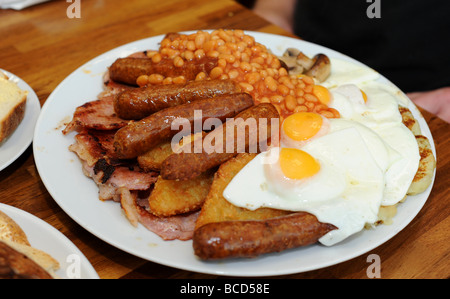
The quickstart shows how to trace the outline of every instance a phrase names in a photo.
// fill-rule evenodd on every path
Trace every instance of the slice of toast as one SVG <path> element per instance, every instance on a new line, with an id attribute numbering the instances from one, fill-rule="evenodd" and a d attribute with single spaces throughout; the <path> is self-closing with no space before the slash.
<path id="1" fill-rule="evenodd" d="M 5 241 L 0 240 L 0 279 L 50 279 L 53 277 L 40 266 L 31 259 L 22 253 L 16 250 L 4 242 Z"/>
<path id="2" fill-rule="evenodd" d="M 8 77 L 2 73 L 0 73 L 0 144 L 8 138 L 16 129 L 22 121 L 24 117 L 27 97 L 28 91 L 23 90 L 18 87 L 17 84 L 10 80 L 8 80 Z"/>
<path id="3" fill-rule="evenodd" d="M 420 156 L 420 160 L 419 167 L 415 176 L 407 193 L 407 195 L 414 195 L 419 194 L 425 191 L 431 183 L 433 178 L 434 171 L 436 167 L 436 160 L 433 154 L 430 142 L 426 136 L 420 135 L 415 135 L 419 148 Z"/>
<path id="4" fill-rule="evenodd" d="M 409 109 L 405 107 L 399 107 L 399 110 L 402 116 L 402 121 L 405 126 L 412 132 L 416 139 L 419 148 L 420 158 L 419 167 L 407 193 L 408 196 L 419 194 L 425 191 L 431 183 L 433 178 L 435 167 L 436 169 L 436 158 L 433 153 L 429 138 L 422 135 L 421 129 L 419 124 Z"/>
<path id="5" fill-rule="evenodd" d="M 30 244 L 27 237 L 25 233 L 19 225 L 12 219 L 7 215 L 1 211 L 0 212 L 0 239 L 4 239 L 12 241 L 21 244 L 30 246 Z"/>
<path id="6" fill-rule="evenodd" d="M 25 233 L 19 225 L 14 220 L 4 213 L 0 211 L 0 277 L 11 278 L 19 277 L 26 278 L 58 278 L 55 272 L 61 267 L 58 261 L 47 253 L 35 248 L 31 246 Z"/>

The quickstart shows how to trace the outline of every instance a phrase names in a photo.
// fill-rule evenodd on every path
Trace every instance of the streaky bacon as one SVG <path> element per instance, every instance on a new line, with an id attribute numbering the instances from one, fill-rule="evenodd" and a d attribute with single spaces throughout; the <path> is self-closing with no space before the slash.
<path id="1" fill-rule="evenodd" d="M 192 238 L 196 221 L 199 215 L 199 211 L 188 214 L 165 217 L 158 217 L 154 215 L 144 206 L 140 206 L 138 202 L 149 201 L 138 197 L 139 193 L 135 191 L 130 191 L 124 188 L 119 188 L 120 198 L 120 202 L 123 210 L 126 216 L 132 225 L 137 226 L 139 222 L 147 229 L 158 235 L 164 240 L 188 240 Z"/>
<path id="2" fill-rule="evenodd" d="M 116 130 L 127 125 L 130 121 L 119 118 L 114 111 L 114 95 L 106 95 L 94 101 L 88 102 L 76 108 L 72 120 L 63 130 L 63 134 L 67 134 L 73 131 L 80 131 L 83 129 L 108 130 Z"/>
<path id="3" fill-rule="evenodd" d="M 199 212 L 192 213 L 167 217 L 158 217 L 152 214 L 148 207 L 148 198 L 156 181 L 158 176 L 158 172 L 143 172 L 134 161 L 122 160 L 117 160 L 113 154 L 113 149 L 111 144 L 114 131 L 106 131 L 84 130 L 75 136 L 75 143 L 68 148 L 77 154 L 82 162 L 83 172 L 86 176 L 92 178 L 99 188 L 99 199 L 103 201 L 112 200 L 120 203 L 125 215 L 132 225 L 136 227 L 139 222 L 146 228 L 159 236 L 164 240 L 189 240 L 192 238 L 195 225 Z M 105 181 L 105 170 L 96 171 L 95 169 L 101 163 L 105 163 L 106 167 L 112 167 L 113 171 L 110 173 Z"/>
<path id="4" fill-rule="evenodd" d="M 131 122 L 120 118 L 114 112 L 114 97 L 124 90 L 137 87 L 121 84 L 109 79 L 107 71 L 104 77 L 104 90 L 98 95 L 97 99 L 86 103 L 76 108 L 71 121 L 62 131 L 65 135 L 73 131 L 79 132 L 75 137 L 75 143 L 69 146 L 69 150 L 75 153 L 81 161 L 83 173 L 94 181 L 99 189 L 99 199 L 103 201 L 112 200 L 119 202 L 125 215 L 132 225 L 137 226 L 139 222 L 146 228 L 159 236 L 164 240 L 188 240 L 192 239 L 196 221 L 200 211 L 167 217 L 158 217 L 152 214 L 149 208 L 148 199 L 159 174 L 155 172 L 144 172 L 138 165 L 136 160 L 122 160 L 117 157 L 114 150 L 113 142 L 115 131 Z M 130 57 L 147 57 L 145 51 L 131 54 Z"/>
<path id="5" fill-rule="evenodd" d="M 152 187 L 156 180 L 159 173 L 153 172 L 144 172 L 135 161 L 123 160 L 116 159 L 112 145 L 114 132 L 108 131 L 100 131 L 84 130 L 75 136 L 75 143 L 69 146 L 69 150 L 74 151 L 83 162 L 83 171 L 86 176 L 91 177 L 100 188 L 99 196 L 101 200 L 110 200 L 108 199 L 118 200 L 118 195 L 117 188 L 125 187 L 129 190 L 146 190 Z"/>
<path id="6" fill-rule="evenodd" d="M 77 107 L 70 123 L 68 123 L 63 131 L 63 134 L 67 134 L 73 131 L 80 131 L 83 129 L 110 130 L 118 129 L 128 124 L 131 121 L 118 118 L 114 110 L 114 97 L 119 93 L 125 90 L 136 88 L 136 86 L 132 86 L 116 82 L 109 79 L 109 72 L 105 72 L 104 76 L 103 76 L 104 90 L 98 95 L 96 100 L 89 101 L 82 105 Z M 130 55 L 128 57 L 144 58 L 148 58 L 145 51 L 143 52 L 137 52 Z"/>
<path id="7" fill-rule="evenodd" d="M 120 203 L 123 210 L 127 218 L 133 226 L 137 227 L 139 222 L 139 216 L 137 207 L 136 202 L 137 194 L 135 193 L 131 193 L 129 189 L 123 188 L 119 188 L 120 198 Z"/>
<path id="8" fill-rule="evenodd" d="M 76 152 L 81 159 L 87 161 L 90 166 L 93 166 L 98 160 L 106 158 L 112 159 L 116 158 L 116 157 L 113 145 L 113 140 L 115 131 L 103 131 L 83 130 L 75 136 L 75 143 L 69 146 L 69 150 Z"/>
<path id="9" fill-rule="evenodd" d="M 199 215 L 200 211 L 193 212 L 188 214 L 183 214 L 166 217 L 158 217 L 152 214 L 143 208 L 138 206 L 137 208 L 139 217 L 139 222 L 145 227 L 149 230 L 160 236 L 164 240 L 188 240 L 192 239 L 193 234 L 196 222 Z"/>
<path id="10" fill-rule="evenodd" d="M 147 190 L 155 183 L 157 179 L 158 173 L 154 172 L 144 172 L 140 169 L 137 171 L 133 169 L 126 167 L 121 166 L 115 168 L 115 170 L 107 182 L 108 183 L 114 186 L 121 187 L 125 187 L 129 190 Z M 136 165 L 135 168 L 139 168 Z"/>

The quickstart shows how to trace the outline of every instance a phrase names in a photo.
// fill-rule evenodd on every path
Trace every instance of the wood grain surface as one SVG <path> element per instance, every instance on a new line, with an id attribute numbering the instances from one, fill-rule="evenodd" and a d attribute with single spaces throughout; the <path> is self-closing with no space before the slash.
<path id="1" fill-rule="evenodd" d="M 70 3 L 63 1 L 51 1 L 19 11 L 11 10 L 0 10 L 0 67 L 13 73 L 25 80 L 35 91 L 42 105 L 60 82 L 82 64 L 111 49 L 129 42 L 169 32 L 201 29 L 236 28 L 286 35 L 290 34 L 260 18 L 239 4 L 228 0 L 166 0 L 162 1 L 134 0 L 125 1 L 117 0 L 82 0 L 81 5 L 81 18 L 68 18 L 66 11 Z M 450 242 L 448 231 L 450 227 L 449 206 L 450 160 L 450 125 L 437 117 L 422 110 L 433 135 L 437 152 L 437 176 L 431 195 L 422 210 L 407 227 L 386 243 L 365 254 L 337 265 L 309 272 L 280 276 L 275 278 L 368 278 L 367 271 L 369 264 L 366 260 L 369 254 L 377 254 L 381 260 L 381 278 L 450 278 L 449 246 Z M 104 242 L 88 232 L 65 214 L 48 193 L 39 176 L 34 161 L 31 145 L 21 157 L 0 173 L 0 202 L 22 209 L 42 219 L 58 229 L 74 243 L 87 257 L 102 279 L 133 278 L 217 278 L 221 276 L 196 273 L 172 268 L 147 261 L 124 252 Z"/>

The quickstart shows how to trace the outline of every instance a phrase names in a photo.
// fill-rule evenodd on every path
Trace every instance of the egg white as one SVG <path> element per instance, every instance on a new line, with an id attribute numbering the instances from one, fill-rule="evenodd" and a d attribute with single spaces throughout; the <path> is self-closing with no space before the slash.
<path id="1" fill-rule="evenodd" d="M 367 82 L 374 81 L 380 78 L 380 74 L 373 69 L 358 63 L 353 63 L 342 59 L 334 58 L 330 58 L 331 66 L 331 70 L 330 75 L 325 82 L 320 82 L 320 84 L 328 88 L 332 88 L 337 87 L 344 84 L 357 84 L 363 82 Z"/>
<path id="2" fill-rule="evenodd" d="M 417 171 L 420 160 L 420 156 L 418 147 L 415 136 L 402 122 L 402 118 L 398 108 L 403 102 L 402 97 L 395 93 L 388 87 L 378 82 L 364 82 L 357 86 L 353 84 L 346 84 L 330 90 L 333 98 L 330 106 L 338 110 L 341 114 L 341 119 L 354 121 L 370 129 L 382 139 L 387 145 L 398 153 L 398 158 L 386 171 L 386 185 L 385 194 L 382 205 L 393 205 L 403 200 L 410 185 Z M 362 98 L 361 89 L 367 94 L 367 104 Z"/>

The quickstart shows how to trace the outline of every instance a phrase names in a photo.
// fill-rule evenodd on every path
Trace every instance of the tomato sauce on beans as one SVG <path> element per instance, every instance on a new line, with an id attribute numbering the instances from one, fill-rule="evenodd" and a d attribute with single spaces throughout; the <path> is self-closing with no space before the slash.
<path id="1" fill-rule="evenodd" d="M 318 113 L 328 118 L 339 118 L 339 112 L 323 103 L 318 98 L 314 93 L 315 82 L 313 78 L 304 75 L 300 76 L 289 75 L 287 70 L 283 68 L 278 58 L 267 49 L 263 44 L 257 43 L 253 37 L 245 34 L 243 30 L 228 30 L 221 29 L 210 32 L 199 31 L 188 35 L 181 34 L 168 36 L 162 40 L 158 51 L 148 51 L 146 55 L 156 63 L 165 58 L 171 58 L 175 67 L 183 67 L 185 61 L 191 61 L 195 59 L 200 59 L 206 56 L 217 58 L 217 66 L 212 69 L 208 75 L 202 72 L 197 75 L 195 80 L 222 79 L 230 79 L 238 82 L 243 92 L 251 94 L 256 104 L 263 103 L 272 103 L 280 113 L 281 120 L 293 113 L 306 111 Z M 157 74 L 141 75 L 137 81 L 138 85 L 183 83 L 187 80 L 182 76 L 171 78 Z"/>

